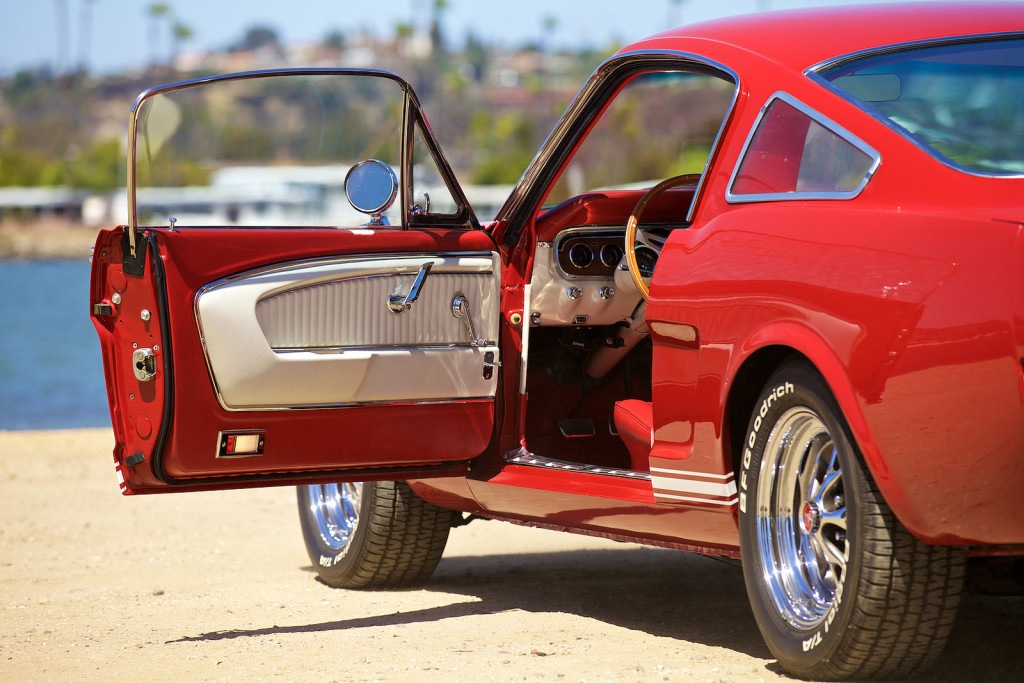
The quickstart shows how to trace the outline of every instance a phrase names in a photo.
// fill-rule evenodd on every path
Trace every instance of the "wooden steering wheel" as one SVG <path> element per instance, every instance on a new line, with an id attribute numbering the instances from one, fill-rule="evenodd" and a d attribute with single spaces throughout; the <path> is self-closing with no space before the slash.
<path id="1" fill-rule="evenodd" d="M 638 237 L 638 225 L 641 214 L 652 200 L 666 190 L 677 186 L 690 184 L 695 186 L 699 181 L 701 174 L 683 174 L 663 181 L 651 188 L 640 198 L 627 222 L 624 249 L 629 272 L 638 290 L 645 301 L 649 296 L 649 288 L 643 277 L 638 264 L 636 253 Z M 644 239 L 641 232 L 640 240 L 643 245 L 660 255 L 660 247 Z"/>

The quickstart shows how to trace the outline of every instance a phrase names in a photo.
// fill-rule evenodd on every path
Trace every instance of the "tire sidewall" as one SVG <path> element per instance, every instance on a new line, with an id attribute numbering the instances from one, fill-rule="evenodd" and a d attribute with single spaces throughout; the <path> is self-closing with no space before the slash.
<path id="1" fill-rule="evenodd" d="M 859 469 L 853 444 L 838 406 L 820 375 L 803 363 L 793 363 L 782 368 L 773 375 L 757 399 L 741 445 L 739 533 L 745 583 L 753 613 L 763 637 L 774 655 L 785 668 L 793 672 L 810 674 L 819 665 L 830 660 L 845 647 L 846 637 L 853 617 L 861 565 L 863 534 L 858 531 Z M 847 530 L 850 546 L 843 577 L 834 601 L 823 622 L 813 629 L 798 629 L 784 620 L 775 607 L 763 577 L 766 572 L 759 549 L 756 512 L 757 496 L 765 445 L 774 426 L 784 413 L 793 407 L 806 407 L 816 413 L 828 430 L 838 451 L 846 500 Z"/>
<path id="2" fill-rule="evenodd" d="M 360 500 L 359 516 L 348 542 L 342 548 L 334 548 L 326 544 L 320 534 L 310 509 L 310 486 L 298 486 L 297 496 L 301 529 L 308 556 L 322 579 L 328 583 L 343 581 L 351 577 L 356 570 L 359 562 L 359 554 L 364 546 L 372 500 L 378 482 L 363 482 Z"/>

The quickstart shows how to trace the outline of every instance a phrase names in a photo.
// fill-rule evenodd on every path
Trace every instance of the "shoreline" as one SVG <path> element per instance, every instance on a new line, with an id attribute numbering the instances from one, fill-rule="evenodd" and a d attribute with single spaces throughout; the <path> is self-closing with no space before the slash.
<path id="1" fill-rule="evenodd" d="M 49 218 L 31 221 L 6 220 L 0 223 L 0 261 L 58 260 L 88 258 L 94 245 L 99 228 L 92 227 L 58 218 Z"/>

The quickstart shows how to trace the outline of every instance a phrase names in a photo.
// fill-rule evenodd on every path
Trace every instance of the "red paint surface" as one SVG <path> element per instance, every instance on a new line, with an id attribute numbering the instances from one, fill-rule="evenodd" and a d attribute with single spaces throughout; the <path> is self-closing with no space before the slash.
<path id="1" fill-rule="evenodd" d="M 734 471 L 733 439 L 744 432 L 751 400 L 782 355 L 799 353 L 815 365 L 830 386 L 879 489 L 902 522 L 924 541 L 992 545 L 993 552 L 1014 554 L 1024 543 L 1024 379 L 1024 178 L 980 178 L 943 165 L 859 108 L 813 82 L 803 71 L 827 59 L 877 46 L 965 34 L 1024 30 L 1024 5 L 973 3 L 956 7 L 939 4 L 922 13 L 897 5 L 752 15 L 670 31 L 624 48 L 622 53 L 666 50 L 701 56 L 739 75 L 738 100 L 707 172 L 689 229 L 674 231 L 657 265 L 647 315 L 649 323 L 692 327 L 697 339 L 685 341 L 654 331 L 653 458 L 697 472 L 726 475 Z M 440 504 L 535 525 L 735 555 L 735 517 L 728 508 L 655 506 L 650 483 L 506 465 L 500 454 L 522 447 L 529 400 L 519 394 L 522 329 L 511 317 L 523 313 L 535 245 L 569 226 L 620 222 L 628 214 L 639 193 L 616 191 L 576 198 L 549 212 L 527 206 L 528 217 L 501 215 L 492 228 L 500 237 L 515 218 L 524 229 L 514 249 L 503 248 L 502 392 L 495 405 L 392 406 L 260 416 L 268 446 L 258 472 L 295 474 L 292 483 L 319 469 L 394 464 L 404 466 L 473 458 L 468 476 L 414 481 L 417 492 Z M 210 458 L 217 430 L 252 426 L 252 415 L 227 414 L 216 405 L 194 327 L 192 300 L 199 287 L 224 276 L 271 263 L 342 253 L 493 249 L 484 232 L 384 231 L 372 238 L 335 230 L 249 231 L 195 230 L 158 234 L 156 242 L 167 267 L 175 374 L 174 413 L 163 462 L 171 476 L 204 477 L 246 472 L 252 461 L 215 462 Z M 854 200 L 728 204 L 725 189 L 759 110 L 780 89 L 865 141 L 881 154 L 881 166 L 862 194 Z M 94 266 L 92 301 L 108 301 L 115 289 L 125 298 L 114 317 L 94 319 L 100 331 L 119 459 L 142 451 L 146 464 L 125 470 L 132 490 L 155 490 L 160 485 L 151 468 L 155 439 L 134 428 L 142 419 L 159 426 L 164 415 L 161 379 L 140 390 L 126 362 L 126 344 L 166 345 L 157 326 L 140 322 L 140 309 L 156 310 L 156 293 L 150 280 L 123 276 L 114 232 L 101 234 Z"/>

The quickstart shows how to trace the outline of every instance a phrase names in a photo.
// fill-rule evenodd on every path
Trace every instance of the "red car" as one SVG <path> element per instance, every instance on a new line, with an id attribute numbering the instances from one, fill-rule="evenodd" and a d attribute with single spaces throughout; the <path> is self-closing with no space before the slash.
<path id="1" fill-rule="evenodd" d="M 787 671 L 810 678 L 889 677 L 914 673 L 936 657 L 949 633 L 963 587 L 966 559 L 1024 556 L 1024 4 L 970 3 L 866 6 L 752 15 L 684 27 L 631 44 L 603 63 L 579 92 L 492 221 L 479 223 L 408 84 L 391 73 L 340 69 L 246 73 L 162 86 L 140 94 L 130 117 L 129 224 L 100 233 L 94 253 L 90 306 L 102 347 L 116 445 L 113 457 L 126 494 L 297 484 L 302 533 L 322 580 L 340 588 L 396 586 L 424 580 L 439 561 L 450 527 L 474 515 L 741 560 L 753 611 L 770 649 Z"/>

